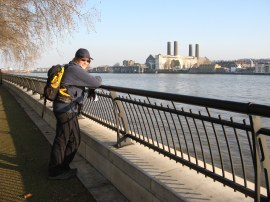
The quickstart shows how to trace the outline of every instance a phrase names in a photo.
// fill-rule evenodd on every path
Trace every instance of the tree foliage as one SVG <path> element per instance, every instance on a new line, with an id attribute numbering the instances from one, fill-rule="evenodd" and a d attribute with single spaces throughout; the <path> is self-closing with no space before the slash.
<path id="1" fill-rule="evenodd" d="M 171 68 L 180 66 L 180 61 L 178 60 L 172 60 L 171 63 Z"/>
<path id="2" fill-rule="evenodd" d="M 0 53 L 2 57 L 2 60 L 7 61 L 12 60 L 22 64 L 25 68 L 26 67 L 39 58 L 40 54 L 44 48 L 50 46 L 56 40 L 62 40 L 71 35 L 73 31 L 78 28 L 79 23 L 83 22 L 87 27 L 89 31 L 93 26 L 94 20 L 99 19 L 98 12 L 94 7 L 90 10 L 84 10 L 86 4 L 86 0 L 0 0 Z"/>

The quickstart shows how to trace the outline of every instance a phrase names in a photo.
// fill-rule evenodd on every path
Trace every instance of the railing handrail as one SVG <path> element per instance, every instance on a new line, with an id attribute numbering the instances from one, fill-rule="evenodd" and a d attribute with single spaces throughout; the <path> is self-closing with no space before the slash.
<path id="1" fill-rule="evenodd" d="M 222 99 L 207 98 L 194 96 L 184 95 L 169 93 L 154 91 L 145 90 L 129 88 L 113 86 L 105 85 L 101 85 L 100 88 L 112 91 L 115 91 L 123 93 L 130 93 L 134 95 L 144 96 L 159 99 L 164 99 L 177 102 L 194 105 L 206 107 L 234 112 L 253 115 L 263 116 L 268 117 L 270 118 L 270 106 L 252 103 L 250 102 L 246 103 L 234 101 L 220 100 Z"/>
<path id="2" fill-rule="evenodd" d="M 231 101 L 219 99 L 200 97 L 196 96 L 184 95 L 170 93 L 154 91 L 122 87 L 106 85 L 101 85 L 100 88 L 112 91 L 115 91 L 123 93 L 132 93 L 133 95 L 137 95 L 149 97 L 159 99 L 165 99 L 172 101 L 188 104 L 206 107 L 234 112 L 252 115 L 263 116 L 270 118 L 270 106 L 266 105 L 258 104 L 250 102 L 247 103 L 235 101 Z M 29 76 L 21 76 L 22 77 L 26 77 L 33 78 L 39 80 L 46 81 L 46 78 L 41 77 Z M 19 76 L 21 75 L 17 75 L 15 76 Z"/>

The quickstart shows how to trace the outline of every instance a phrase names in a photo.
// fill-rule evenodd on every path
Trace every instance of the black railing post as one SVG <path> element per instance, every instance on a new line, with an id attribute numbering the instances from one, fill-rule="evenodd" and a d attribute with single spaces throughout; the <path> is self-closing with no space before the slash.
<path id="1" fill-rule="evenodd" d="M 117 130 L 117 147 L 119 148 L 128 145 L 132 144 L 131 139 L 124 136 L 128 134 L 130 133 L 130 130 L 126 115 L 122 104 L 121 101 L 117 100 L 117 93 L 114 91 L 110 91 L 110 95 L 111 95 L 114 106 L 114 111 L 116 120 Z M 120 129 L 121 131 L 121 127 L 120 123 L 122 122 L 124 129 L 124 131 L 125 135 L 123 135 L 121 134 Z"/>
<path id="2" fill-rule="evenodd" d="M 261 188 L 264 186 L 261 186 L 261 180 L 262 172 L 264 172 L 265 176 L 267 197 L 269 202 L 270 192 L 269 188 L 270 174 L 270 159 L 266 136 L 260 133 L 260 131 L 263 127 L 261 123 L 261 119 L 260 116 L 251 115 L 251 122 L 253 129 L 252 136 L 253 134 L 253 143 L 254 147 L 253 152 L 254 150 L 254 161 L 255 181 L 255 200 L 256 202 L 260 202 L 261 200 Z"/>

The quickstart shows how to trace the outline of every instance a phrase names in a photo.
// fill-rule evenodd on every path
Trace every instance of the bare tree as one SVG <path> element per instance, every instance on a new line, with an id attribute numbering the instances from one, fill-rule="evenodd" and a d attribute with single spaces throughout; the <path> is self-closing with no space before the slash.
<path id="1" fill-rule="evenodd" d="M 56 40 L 63 39 L 71 35 L 72 32 L 78 28 L 79 23 L 83 23 L 87 26 L 88 31 L 92 28 L 95 21 L 99 19 L 99 12 L 94 7 L 90 10 L 83 10 L 86 4 L 86 0 L 0 0 L 0 53 L 4 61 L 12 60 L 22 64 L 25 68 L 37 59 L 43 49 L 51 44 Z"/>

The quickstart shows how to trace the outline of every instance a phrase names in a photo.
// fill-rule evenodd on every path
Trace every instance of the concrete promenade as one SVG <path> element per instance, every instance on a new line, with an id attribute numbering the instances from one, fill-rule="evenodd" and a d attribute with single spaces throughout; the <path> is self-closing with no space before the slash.
<path id="1" fill-rule="evenodd" d="M 70 179 L 66 181 L 52 181 L 47 179 L 47 166 L 50 150 L 50 144 L 44 137 L 41 132 L 31 120 L 12 95 L 4 88 L 0 86 L 0 169 L 0 201 L 25 201 L 23 194 L 33 194 L 27 201 L 96 201 L 93 197 L 77 178 Z"/>
<path id="2" fill-rule="evenodd" d="M 131 145 L 118 149 L 114 147 L 116 140 L 116 136 L 115 132 L 100 125 L 88 119 L 81 119 L 80 123 L 82 134 L 82 141 L 79 152 L 83 159 L 78 155 L 71 166 L 77 167 L 79 171 L 77 175 L 78 178 L 97 201 L 176 201 L 241 201 L 252 201 L 254 200 L 241 194 L 228 187 L 224 187 L 221 183 L 215 182 L 211 179 L 165 157 L 135 142 Z M 23 100 L 30 105 L 23 104 L 24 109 L 35 123 L 46 138 L 52 143 L 55 131 L 51 128 L 54 124 L 53 116 L 50 106 L 45 114 L 44 121 L 40 117 L 42 106 L 42 100 L 39 99 L 39 95 L 33 95 L 31 91 L 27 91 L 13 84 L 3 83 L 14 95 L 17 100 Z M 34 169 L 39 178 L 46 180 L 46 165 Z M 58 201 L 83 201 L 83 200 L 64 199 Z M 72 189 L 70 195 L 78 193 L 75 189 Z M 4 97 L 8 96 L 6 90 L 1 89 L 1 93 L 6 92 Z M 49 156 L 47 156 L 43 163 L 46 164 Z M 33 123 L 28 120 L 31 124 L 27 128 L 33 127 Z M 22 192 L 31 192 L 31 190 L 26 189 Z M 29 162 L 25 160 L 25 165 L 29 166 Z M 18 121 L 17 125 L 19 126 L 22 121 Z M 60 185 L 58 181 L 53 183 Z M 40 135 L 38 139 L 43 139 Z M 85 159 L 90 163 L 85 163 Z M 33 198 L 37 195 L 33 193 Z M 28 119 L 24 118 L 20 120 L 27 120 Z M 69 183 L 64 182 L 65 186 Z M 38 148 L 43 149 L 40 145 Z M 48 192 L 48 188 L 44 190 Z"/>

